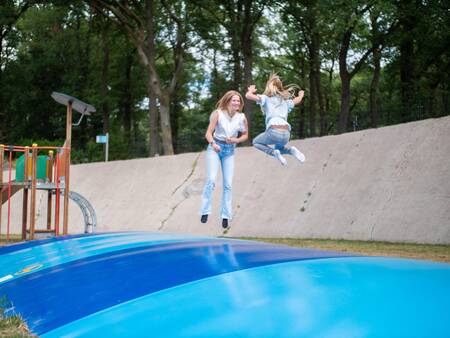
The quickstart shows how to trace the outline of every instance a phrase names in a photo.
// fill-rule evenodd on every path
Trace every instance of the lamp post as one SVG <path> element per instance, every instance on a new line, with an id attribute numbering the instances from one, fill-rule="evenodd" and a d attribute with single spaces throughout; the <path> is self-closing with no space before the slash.
<path id="1" fill-rule="evenodd" d="M 72 125 L 78 126 L 85 115 L 89 116 L 91 112 L 95 112 L 96 110 L 93 106 L 82 101 L 74 97 L 61 93 L 53 92 L 51 96 L 57 102 L 67 106 L 66 131 L 66 138 L 63 151 L 64 156 L 64 160 L 62 165 L 64 174 L 64 202 L 63 225 L 63 235 L 68 234 L 68 212 L 70 181 L 70 155 L 71 145 L 72 123 L 72 111 L 74 110 L 80 113 L 81 116 L 77 123 Z M 59 179 L 55 176 L 55 180 Z M 55 197 L 59 199 L 59 196 Z"/>

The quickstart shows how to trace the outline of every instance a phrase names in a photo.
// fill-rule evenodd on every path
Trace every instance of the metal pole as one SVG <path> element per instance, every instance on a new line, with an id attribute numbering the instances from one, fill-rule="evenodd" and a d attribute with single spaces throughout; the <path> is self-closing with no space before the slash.
<path id="1" fill-rule="evenodd" d="M 29 188 L 28 188 L 30 180 L 29 173 L 29 147 L 25 147 L 24 156 L 24 171 L 23 182 L 24 186 L 23 195 L 23 199 L 22 222 L 22 240 L 26 240 L 26 236 L 28 217 L 28 192 Z"/>
<path id="2" fill-rule="evenodd" d="M 9 240 L 10 220 L 11 197 L 11 186 L 12 182 L 11 178 L 12 168 L 12 162 L 13 146 L 10 146 L 9 152 L 9 156 L 8 175 L 8 211 L 7 224 L 7 228 L 6 239 Z"/>
<path id="3" fill-rule="evenodd" d="M 54 154 L 52 150 L 50 150 L 49 153 L 47 164 L 47 179 L 50 184 L 53 180 L 53 176 Z M 48 190 L 47 207 L 47 229 L 49 230 L 51 229 L 52 209 L 52 190 L 50 189 Z M 56 237 L 56 232 L 55 235 Z"/>
<path id="4" fill-rule="evenodd" d="M 0 236 L 1 234 L 2 215 L 3 197 L 3 176 L 4 156 L 4 145 L 0 145 Z"/>
<path id="5" fill-rule="evenodd" d="M 55 160 L 55 173 L 54 178 L 56 187 L 55 192 L 56 192 L 55 197 L 55 236 L 59 236 L 59 230 L 60 210 L 60 186 L 59 188 L 60 180 L 60 176 L 61 178 L 60 172 L 61 152 L 61 148 L 58 148 Z"/>
<path id="6" fill-rule="evenodd" d="M 107 132 L 106 135 L 106 145 L 105 158 L 105 162 L 108 162 L 109 152 L 109 132 Z"/>
<path id="7" fill-rule="evenodd" d="M 31 195 L 31 201 L 30 222 L 30 239 L 32 240 L 34 239 L 35 225 L 36 199 L 36 185 L 37 181 L 36 177 L 37 171 L 37 144 L 33 144 L 32 147 L 32 174 Z"/>
<path id="8" fill-rule="evenodd" d="M 66 134 L 66 139 L 65 146 L 66 156 L 64 165 L 66 170 L 65 171 L 65 177 L 64 198 L 63 234 L 64 235 L 68 235 L 68 212 L 69 202 L 70 180 L 70 160 L 71 140 L 72 118 L 72 101 L 67 106 Z"/>

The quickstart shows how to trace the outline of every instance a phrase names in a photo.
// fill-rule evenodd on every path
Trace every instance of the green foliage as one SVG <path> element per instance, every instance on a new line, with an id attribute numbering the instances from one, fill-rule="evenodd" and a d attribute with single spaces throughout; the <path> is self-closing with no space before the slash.
<path id="1" fill-rule="evenodd" d="M 53 91 L 67 93 L 95 106 L 98 111 L 72 129 L 72 163 L 99 161 L 104 159 L 103 145 L 95 143 L 95 137 L 108 129 L 111 141 L 109 158 L 113 160 L 147 156 L 149 152 L 148 72 L 137 49 L 121 26 L 94 10 L 91 2 L 76 0 L 33 2 L 8 0 L 0 3 L 0 25 L 3 41 L 0 52 L 0 143 L 24 145 L 36 141 L 40 144 L 63 145 L 66 131 L 66 108 L 53 101 L 50 96 Z M 284 83 L 296 83 L 306 91 L 305 102 L 288 117 L 293 127 L 293 137 L 305 137 L 311 134 L 310 76 L 311 72 L 310 45 L 313 34 L 318 34 L 320 43 L 319 55 L 321 91 L 325 110 L 323 116 L 316 115 L 316 125 L 325 122 L 327 134 L 336 132 L 341 103 L 341 81 L 339 73 L 338 60 L 343 33 L 349 30 L 353 31 L 346 67 L 351 70 L 377 37 L 371 33 L 370 16 L 377 16 L 379 32 L 386 32 L 392 24 L 399 24 L 383 43 L 380 80 L 377 88 L 379 107 L 379 126 L 449 114 L 449 67 L 450 15 L 444 1 L 412 3 L 378 0 L 367 3 L 355 0 L 342 2 L 281 0 L 271 3 L 255 2 L 249 19 L 253 20 L 263 8 L 262 17 L 256 21 L 252 38 L 253 80 L 259 91 L 263 90 L 269 74 L 274 71 L 279 73 Z M 174 149 L 177 153 L 201 150 L 205 146 L 204 135 L 209 116 L 219 98 L 228 90 L 236 88 L 232 37 L 240 34 L 247 23 L 245 17 L 229 10 L 235 3 L 215 1 L 206 6 L 200 1 L 168 2 L 171 12 L 159 1 L 155 1 L 155 38 L 156 66 L 162 85 L 169 86 L 175 67 L 174 58 L 175 35 L 173 15 L 182 18 L 188 39 L 183 57 L 184 69 L 171 102 L 171 125 Z M 352 79 L 348 130 L 372 127 L 369 109 L 370 87 L 373 77 L 373 60 L 371 54 Z M 408 80 L 401 76 L 402 62 L 406 61 L 401 47 L 405 39 L 411 39 L 411 73 Z M 264 129 L 264 120 L 259 108 L 255 105 L 250 132 L 253 137 Z M 411 82 L 412 104 L 405 109 L 404 94 L 406 80 Z M 141 5 L 136 2 L 129 6 L 137 14 Z M 402 28 L 406 21 L 410 23 L 411 32 Z M 80 115 L 74 112 L 73 121 L 77 121 Z M 315 26 L 311 26 L 311 18 L 315 19 Z"/>

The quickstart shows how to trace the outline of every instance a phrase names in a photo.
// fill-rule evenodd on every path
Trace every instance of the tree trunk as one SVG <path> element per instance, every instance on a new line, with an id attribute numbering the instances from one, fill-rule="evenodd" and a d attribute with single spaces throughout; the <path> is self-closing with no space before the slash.
<path id="1" fill-rule="evenodd" d="M 414 84 L 415 78 L 415 69 L 414 62 L 415 58 L 414 51 L 414 38 L 413 31 L 415 27 L 414 4 L 412 0 L 403 0 L 399 2 L 399 14 L 400 28 L 402 32 L 400 46 L 400 68 L 401 90 L 402 106 L 401 119 L 403 123 L 409 120 L 412 114 L 414 96 L 415 96 Z"/>
<path id="2" fill-rule="evenodd" d="M 309 60 L 310 70 L 309 74 L 310 86 L 310 117 L 310 131 L 309 135 L 313 137 L 317 135 L 317 128 L 316 124 L 317 118 L 317 108 L 321 107 L 319 118 L 322 118 L 323 112 L 323 106 L 320 101 L 320 68 L 319 47 L 320 49 L 319 35 L 317 31 L 317 23 L 316 19 L 317 15 L 316 10 L 316 1 L 307 2 L 307 32 L 310 38 L 307 40 L 309 55 Z"/>
<path id="3" fill-rule="evenodd" d="M 172 155 L 173 153 L 172 135 L 170 121 L 170 90 L 162 88 L 156 68 L 154 25 L 154 9 L 153 0 L 146 0 L 146 7 L 147 13 L 146 18 L 147 44 L 145 50 L 138 47 L 139 53 L 144 64 L 147 68 L 149 81 L 148 80 L 149 91 L 153 92 L 159 102 L 159 114 L 162 142 L 162 150 L 165 155 Z M 172 91 L 175 86 L 180 74 L 181 69 L 179 65 L 182 61 L 181 55 L 177 55 L 178 50 L 174 50 L 176 68 L 171 83 Z M 155 122 L 155 116 L 151 116 L 154 112 L 150 104 L 149 109 L 150 124 Z M 155 139 L 156 135 L 150 135 L 151 142 L 156 143 Z M 150 128 L 150 133 L 154 133 L 155 128 Z"/>
<path id="4" fill-rule="evenodd" d="M 149 107 L 149 136 L 150 140 L 149 151 L 149 156 L 152 157 L 160 153 L 160 146 L 158 122 L 158 112 L 156 104 L 157 104 L 157 98 L 155 94 L 152 90 L 150 84 L 148 85 Z"/>
<path id="5" fill-rule="evenodd" d="M 316 90 L 319 106 L 320 128 L 320 136 L 323 136 L 327 134 L 327 127 L 328 123 L 327 118 L 325 106 L 323 92 L 322 94 L 321 82 L 321 78 L 320 65 L 316 72 Z"/>
<path id="6" fill-rule="evenodd" d="M 8 142 L 6 140 L 9 121 L 8 123 L 7 119 L 5 105 L 5 98 L 2 85 L 3 83 L 3 70 L 4 68 L 2 56 L 3 50 L 3 41 L 5 41 L 7 36 L 21 16 L 27 11 L 29 7 L 33 5 L 33 1 L 15 2 L 13 0 L 12 5 L 13 12 L 5 13 L 7 18 L 6 22 L 2 22 L 5 24 L 0 26 L 0 144 Z M 10 5 L 5 5 L 7 8 Z"/>
<path id="7" fill-rule="evenodd" d="M 241 48 L 240 44 L 242 41 L 240 32 L 241 26 L 240 20 L 242 12 L 242 2 L 235 3 L 235 1 L 229 1 L 224 4 L 227 9 L 228 15 L 231 21 L 231 25 L 227 26 L 228 34 L 230 39 L 232 55 L 233 69 L 233 90 L 239 91 L 242 84 L 241 63 Z"/>
<path id="8" fill-rule="evenodd" d="M 341 74 L 341 106 L 338 127 L 338 133 L 343 133 L 347 131 L 347 127 L 349 114 L 350 110 L 350 98 L 351 100 L 350 91 L 350 76 L 347 74 Z"/>
<path id="9" fill-rule="evenodd" d="M 402 107 L 401 118 L 402 122 L 406 122 L 412 115 L 413 106 L 414 90 L 414 74 L 413 57 L 414 59 L 413 50 L 414 48 L 412 39 L 407 38 L 408 41 L 402 41 L 400 49 L 400 67 L 401 89 Z"/>
<path id="10" fill-rule="evenodd" d="M 334 60 L 333 58 L 331 66 L 328 71 L 327 69 L 328 75 L 327 88 L 325 96 L 325 109 L 327 113 L 331 112 L 331 95 L 333 79 Z M 331 130 L 334 125 L 334 121 L 329 122 L 327 119 L 326 134 L 329 134 Z"/>
<path id="11" fill-rule="evenodd" d="M 378 36 L 373 40 L 371 48 L 366 51 L 354 65 L 353 70 L 348 71 L 347 66 L 347 57 L 354 26 L 350 25 L 343 34 L 339 54 L 339 70 L 341 81 L 341 106 L 338 127 L 338 133 L 342 133 L 346 131 L 347 127 L 350 109 L 350 87 L 351 79 L 355 76 L 365 63 L 367 59 L 375 50 L 380 47 L 385 39 L 396 29 L 396 25 L 392 24 L 388 30 L 381 36 Z M 363 16 L 365 12 L 371 9 L 371 6 L 366 6 L 356 15 Z M 350 17 L 348 22 L 352 21 Z"/>
<path id="12" fill-rule="evenodd" d="M 132 122 L 132 107 L 131 84 L 131 73 L 133 58 L 132 54 L 128 53 L 126 60 L 125 71 L 125 81 L 122 92 L 123 96 L 122 100 L 123 114 L 124 135 L 127 143 L 128 152 L 130 153 L 130 151 L 133 146 L 131 130 Z"/>
<path id="13" fill-rule="evenodd" d="M 212 92 L 214 99 L 216 102 L 220 99 L 220 95 L 219 88 L 220 88 L 219 81 L 219 73 L 217 65 L 217 50 L 213 50 L 213 61 L 212 80 Z"/>
<path id="14" fill-rule="evenodd" d="M 435 117 L 434 114 L 434 97 L 436 93 L 436 88 L 430 88 L 429 93 L 430 93 L 428 98 L 426 102 L 425 113 L 427 118 L 430 117 Z"/>
<path id="15" fill-rule="evenodd" d="M 318 42 L 315 48 L 317 52 L 314 53 L 314 77 L 316 78 L 314 82 L 316 86 L 316 90 L 317 100 L 319 104 L 320 129 L 320 136 L 326 135 L 327 125 L 327 119 L 325 109 L 324 96 L 323 98 L 322 87 L 320 77 L 321 77 L 320 66 L 321 65 L 319 54 L 320 46 Z"/>
<path id="16" fill-rule="evenodd" d="M 5 109 L 3 90 L 0 90 L 0 122 L 1 120 L 0 127 L 0 144 L 2 144 L 6 143 L 5 136 L 6 125 L 4 109 Z M 0 88 L 3 88 L 2 82 L 3 80 L 3 76 L 2 78 L 3 72 L 2 56 L 3 36 L 3 28 L 4 27 L 0 26 Z"/>
<path id="17" fill-rule="evenodd" d="M 317 102 L 317 92 L 316 77 L 314 73 L 314 70 L 311 63 L 311 50 L 310 53 L 310 65 L 309 80 L 310 86 L 309 84 L 310 89 L 309 98 L 309 136 L 313 138 L 316 134 L 316 126 Z"/>
<path id="18" fill-rule="evenodd" d="M 146 25 L 148 36 L 147 49 L 141 56 L 147 68 L 148 82 L 148 86 L 147 86 L 149 98 L 149 112 L 148 110 L 150 128 L 149 129 L 149 156 L 152 157 L 160 153 L 160 143 L 158 121 L 157 96 L 157 92 L 154 88 L 155 84 L 151 82 L 158 79 L 152 80 L 156 77 L 152 74 L 151 67 L 151 62 L 154 62 L 155 56 L 154 27 L 153 21 L 154 9 L 153 1 L 146 1 Z"/>
<path id="19" fill-rule="evenodd" d="M 350 85 L 351 77 L 347 69 L 347 57 L 348 51 L 350 44 L 350 39 L 352 34 L 351 30 L 347 30 L 344 34 L 341 44 L 339 55 L 339 71 L 341 82 L 341 105 L 338 126 L 338 133 L 342 133 L 346 132 L 347 128 L 349 114 L 350 108 Z"/>
<path id="20" fill-rule="evenodd" d="M 76 83 L 76 96 L 82 100 L 86 99 L 90 67 L 90 41 L 91 41 L 90 37 L 92 30 L 92 19 L 90 15 L 88 19 L 88 29 L 85 34 L 84 31 L 81 27 L 81 21 L 84 20 L 84 14 L 79 10 L 75 10 L 76 22 L 76 43 L 78 59 L 79 72 L 79 76 Z M 87 119 L 83 119 L 78 129 L 76 138 L 80 145 L 81 144 L 86 145 L 90 137 L 88 131 L 88 124 Z"/>
<path id="21" fill-rule="evenodd" d="M 110 58 L 109 39 L 109 26 L 106 22 L 102 22 L 101 39 L 101 44 L 103 52 L 103 58 L 101 78 L 101 87 L 100 91 L 102 95 L 102 103 L 101 103 L 103 119 L 103 133 L 105 134 L 109 132 L 110 128 L 110 117 L 108 95 L 109 67 Z"/>
<path id="22" fill-rule="evenodd" d="M 233 89 L 240 92 L 242 84 L 241 60 L 242 58 L 242 26 L 241 17 L 242 19 L 243 6 L 242 1 L 230 1 L 227 5 L 230 18 L 233 24 L 229 28 L 229 33 L 231 41 L 233 62 L 233 71 L 234 79 L 233 83 L 234 87 Z"/>
<path id="23" fill-rule="evenodd" d="M 177 123 L 180 116 L 180 112 L 183 108 L 179 106 L 178 102 L 179 98 L 177 94 L 177 92 L 178 86 L 175 91 L 172 93 L 171 97 L 171 101 L 169 106 L 170 112 L 170 120 L 171 130 L 173 149 L 174 153 L 176 153 L 178 149 L 179 146 L 177 137 L 178 133 L 178 123 Z"/>
<path id="24" fill-rule="evenodd" d="M 174 56 L 175 70 L 169 85 L 163 89 L 156 67 L 156 61 L 154 23 L 154 4 L 153 0 L 147 0 L 145 16 L 138 19 L 137 27 L 133 25 L 128 25 L 127 22 L 121 21 L 123 14 L 123 10 L 128 16 L 130 14 L 127 8 L 120 5 L 106 5 L 108 9 L 113 10 L 118 19 L 128 33 L 136 47 L 139 55 L 144 66 L 146 67 L 148 76 L 148 90 L 154 93 L 159 102 L 160 110 L 160 121 L 163 149 L 165 155 L 173 155 L 173 150 L 170 120 L 170 108 L 171 96 L 181 75 L 183 68 L 183 60 L 184 44 L 186 40 L 186 32 L 183 30 L 182 25 L 186 18 L 182 20 L 178 18 L 168 9 L 170 17 L 176 22 L 177 28 L 176 46 L 174 48 Z M 149 111 L 150 123 L 155 121 L 150 104 Z M 151 142 L 155 142 L 155 135 L 150 135 Z M 135 18 L 140 14 L 133 13 L 132 17 Z M 150 127 L 150 133 L 154 133 L 155 129 Z M 143 22 L 145 22 L 144 26 L 139 25 Z"/>
<path id="25" fill-rule="evenodd" d="M 318 15 L 317 10 L 317 1 L 312 1 L 308 3 L 307 11 L 308 15 L 308 25 L 311 38 L 309 47 L 310 51 L 310 66 L 311 68 L 310 75 L 313 79 L 310 83 L 310 91 L 313 98 L 312 104 L 314 108 L 311 112 L 310 118 L 312 122 L 311 129 L 311 136 L 316 136 L 316 123 L 317 105 L 319 109 L 320 129 L 320 135 L 324 135 L 326 122 L 325 121 L 325 114 L 324 105 L 321 88 L 321 74 L 320 70 L 321 66 L 320 55 L 320 37 L 317 24 L 317 19 Z"/>
<path id="26" fill-rule="evenodd" d="M 240 91 L 241 83 L 242 85 L 241 63 L 241 57 L 239 44 L 238 37 L 238 36 L 235 31 L 232 36 L 233 41 L 232 42 L 232 47 L 233 69 L 233 89 L 237 91 Z"/>
<path id="27" fill-rule="evenodd" d="M 376 48 L 373 54 L 373 63 L 374 67 L 372 79 L 370 87 L 370 99 L 369 103 L 370 105 L 369 110 L 370 108 L 371 124 L 373 128 L 378 127 L 379 119 L 379 108 L 378 104 L 379 100 L 379 83 L 381 68 L 380 64 L 381 56 L 381 52 L 379 48 Z"/>
<path id="28" fill-rule="evenodd" d="M 371 123 L 372 127 L 374 128 L 378 127 L 379 119 L 379 109 L 378 105 L 379 99 L 379 83 L 381 68 L 380 61 L 381 63 L 381 49 L 377 45 L 376 38 L 379 34 L 378 21 L 379 15 L 379 11 L 375 11 L 370 14 L 371 26 L 372 43 L 373 53 L 373 67 L 374 67 L 372 79 L 370 87 L 369 110 L 370 111 Z"/>
<path id="29" fill-rule="evenodd" d="M 246 6 L 244 12 L 244 26 L 242 34 L 241 43 L 242 52 L 244 64 L 244 79 L 242 91 L 246 91 L 249 85 L 253 84 L 252 71 L 253 58 L 252 39 L 253 30 L 252 29 L 251 4 L 251 0 Z M 244 112 L 247 117 L 249 130 L 253 124 L 253 113 L 254 103 L 250 100 L 244 99 L 245 103 Z M 249 132 L 249 140 L 245 143 L 250 144 L 252 138 Z"/>
<path id="30" fill-rule="evenodd" d="M 163 151 L 165 155 L 174 155 L 172 140 L 172 136 L 170 120 L 170 103 L 171 99 L 169 94 L 165 91 L 160 97 L 160 123 L 161 129 L 162 145 Z"/>
<path id="31" fill-rule="evenodd" d="M 243 91 L 246 91 L 246 88 L 253 83 L 252 72 L 252 59 L 251 55 L 248 59 L 244 57 L 244 78 Z M 250 129 L 253 125 L 254 115 L 253 111 L 255 106 L 254 102 L 245 98 L 244 99 L 244 112 L 247 118 L 248 122 L 248 128 Z M 249 133 L 249 137 L 247 142 L 245 143 L 250 144 L 251 144 L 251 140 L 252 138 L 251 133 Z"/>
<path id="32" fill-rule="evenodd" d="M 305 138 L 305 105 L 303 101 L 300 107 L 300 114 L 299 119 L 298 130 L 299 138 Z M 301 58 L 300 70 L 301 70 L 300 78 L 302 79 L 302 83 L 306 83 L 305 74 L 305 62 L 304 58 Z"/>
<path id="33" fill-rule="evenodd" d="M 442 97 L 443 115 L 448 115 L 450 112 L 449 95 L 447 94 L 450 88 L 449 87 L 448 82 L 445 82 L 443 85 Z"/>

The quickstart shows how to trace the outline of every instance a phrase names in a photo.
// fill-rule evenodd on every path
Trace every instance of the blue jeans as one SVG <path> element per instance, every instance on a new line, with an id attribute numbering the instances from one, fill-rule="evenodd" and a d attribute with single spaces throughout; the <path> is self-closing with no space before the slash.
<path id="1" fill-rule="evenodd" d="M 202 196 L 202 200 L 200 212 L 201 215 L 211 214 L 212 196 L 215 187 L 215 183 L 220 162 L 222 170 L 223 184 L 223 188 L 221 204 L 221 218 L 230 219 L 232 218 L 232 182 L 234 170 L 234 153 L 235 145 L 218 142 L 216 143 L 221 147 L 221 151 L 218 153 L 209 145 L 206 152 L 206 161 L 207 177 Z"/>
<path id="2" fill-rule="evenodd" d="M 274 150 L 277 149 L 279 150 L 281 154 L 290 154 L 290 148 L 286 148 L 285 146 L 289 141 L 290 137 L 290 133 L 288 130 L 284 130 L 269 128 L 266 131 L 258 135 L 253 141 L 253 146 L 269 155 L 274 156 Z M 270 145 L 274 145 L 274 148 L 269 146 Z"/>

